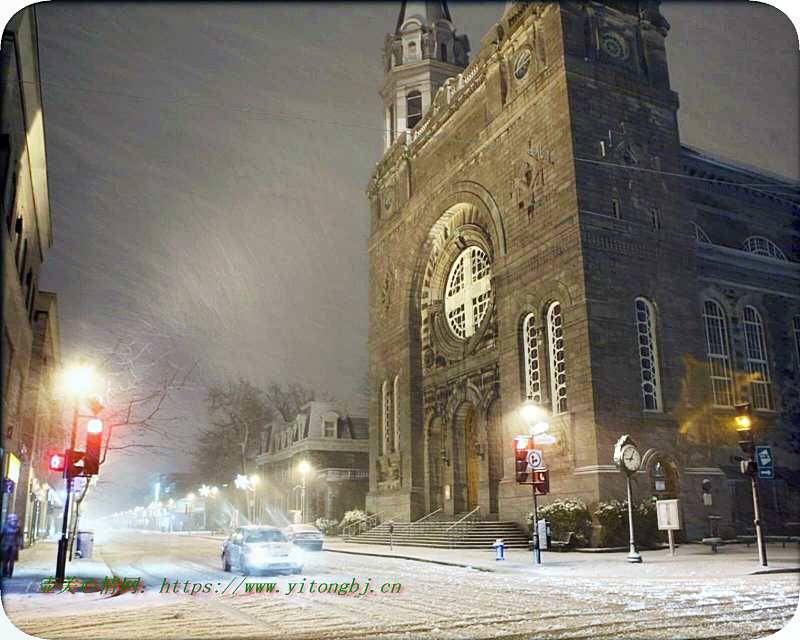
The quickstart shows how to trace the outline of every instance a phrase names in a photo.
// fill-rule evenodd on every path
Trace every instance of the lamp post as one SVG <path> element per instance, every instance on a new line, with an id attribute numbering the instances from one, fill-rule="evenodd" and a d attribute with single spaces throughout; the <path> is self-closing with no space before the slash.
<path id="1" fill-rule="evenodd" d="M 301 505 L 302 523 L 305 524 L 306 522 L 306 474 L 310 467 L 307 461 L 304 460 L 299 463 L 299 469 L 302 474 L 302 480 Z"/>
<path id="2" fill-rule="evenodd" d="M 75 448 L 81 396 L 85 393 L 91 382 L 94 372 L 86 365 L 85 360 L 81 358 L 77 367 L 71 370 L 67 375 L 67 382 L 74 395 L 74 406 L 71 430 L 70 445 L 66 453 L 66 459 L 64 472 L 66 487 L 66 493 L 64 504 L 62 527 L 62 534 L 58 544 L 56 574 L 56 580 L 59 584 L 63 583 L 65 572 L 67 553 L 69 546 L 69 538 L 68 534 L 70 502 L 72 497 L 72 479 L 71 474 L 73 453 Z"/>

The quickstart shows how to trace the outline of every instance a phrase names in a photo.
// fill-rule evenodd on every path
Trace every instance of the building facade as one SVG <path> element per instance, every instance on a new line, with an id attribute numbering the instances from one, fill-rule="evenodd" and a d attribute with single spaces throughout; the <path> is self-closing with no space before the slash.
<path id="1" fill-rule="evenodd" d="M 798 394 L 797 228 L 800 194 L 796 184 L 712 158 L 680 144 L 677 122 L 678 96 L 670 87 L 665 46 L 669 27 L 655 2 L 510 2 L 471 63 L 465 59 L 468 42 L 458 37 L 445 3 L 403 2 L 397 27 L 385 40 L 383 96 L 388 129 L 384 152 L 366 188 L 370 204 L 370 489 L 366 505 L 372 512 L 410 511 L 413 520 L 441 508 L 448 514 L 465 514 L 480 507 L 483 516 L 523 522 L 530 509 L 530 487 L 515 482 L 513 437 L 529 430 L 519 416 L 520 405 L 530 397 L 546 410 L 553 443 L 540 445 L 551 476 L 549 499 L 581 498 L 589 505 L 625 497 L 625 478 L 613 464 L 614 443 L 628 433 L 642 452 L 643 465 L 635 477 L 635 499 L 680 498 L 688 538 L 705 536 L 709 516 L 720 518 L 724 533 L 745 525 L 738 507 L 741 475 L 732 475 L 731 455 L 738 451 L 732 421 L 737 401 L 752 401 L 760 438 L 779 449 L 786 490 L 765 487 L 775 498 L 774 528 L 799 515 L 790 487 L 798 452 L 789 435 Z"/>
<path id="2" fill-rule="evenodd" d="M 347 510 L 364 507 L 368 483 L 368 421 L 366 416 L 349 415 L 335 403 L 312 401 L 301 408 L 295 420 L 287 423 L 277 422 L 267 426 L 262 434 L 262 451 L 255 459 L 258 476 L 256 518 L 268 524 L 285 524 L 284 516 L 303 518 L 303 498 L 305 493 L 305 522 L 312 523 L 319 517 L 339 521 Z M 307 471 L 303 472 L 300 465 L 304 460 L 308 465 Z"/>
<path id="3" fill-rule="evenodd" d="M 52 492 L 51 479 L 42 468 L 45 462 L 39 455 L 39 444 L 49 440 L 53 376 L 60 359 L 55 295 L 39 291 L 40 274 L 47 250 L 52 246 L 44 127 L 39 72 L 37 25 L 34 6 L 15 14 L 4 29 L 0 62 L 2 93 L 0 105 L 0 204 L 4 221 L 3 240 L 3 282 L 2 407 L 3 473 L 2 518 L 14 510 L 26 527 L 26 541 L 36 538 L 44 524 L 46 505 L 57 506 L 58 498 Z"/>

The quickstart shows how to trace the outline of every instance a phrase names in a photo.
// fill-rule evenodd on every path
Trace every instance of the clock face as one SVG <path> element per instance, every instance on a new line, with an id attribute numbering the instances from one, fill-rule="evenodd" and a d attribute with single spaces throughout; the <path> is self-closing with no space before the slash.
<path id="1" fill-rule="evenodd" d="M 623 449 L 621 456 L 622 464 L 630 471 L 637 471 L 641 464 L 641 457 L 637 449 L 629 445 Z"/>

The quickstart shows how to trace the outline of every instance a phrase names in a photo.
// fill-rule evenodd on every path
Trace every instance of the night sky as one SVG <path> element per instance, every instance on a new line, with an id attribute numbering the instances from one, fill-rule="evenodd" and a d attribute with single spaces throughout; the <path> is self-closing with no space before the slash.
<path id="1" fill-rule="evenodd" d="M 400 2 L 375 4 L 38 4 L 37 9 L 54 245 L 45 258 L 41 287 L 58 294 L 64 366 L 120 337 L 150 335 L 154 353 L 167 344 L 175 367 L 199 361 L 194 380 L 197 389 L 222 378 L 243 376 L 264 387 L 272 381 L 298 381 L 329 393 L 352 410 L 360 405 L 359 390 L 367 370 L 368 284 L 367 240 L 370 220 L 364 186 L 382 150 L 381 51 L 384 35 L 395 27 Z M 673 89 L 680 94 L 679 122 L 684 143 L 798 180 L 798 46 L 793 24 L 775 9 L 762 4 L 684 3 L 661 5 L 672 27 L 667 43 Z M 504 3 L 449 3 L 457 32 L 468 34 L 474 57 L 487 30 L 501 17 Z M 110 465 L 104 483 L 128 494 L 132 473 L 129 459 Z M 138 480 L 173 463 L 146 457 L 136 459 Z M 179 428 L 190 434 L 205 419 L 202 405 L 189 403 L 188 417 Z"/>

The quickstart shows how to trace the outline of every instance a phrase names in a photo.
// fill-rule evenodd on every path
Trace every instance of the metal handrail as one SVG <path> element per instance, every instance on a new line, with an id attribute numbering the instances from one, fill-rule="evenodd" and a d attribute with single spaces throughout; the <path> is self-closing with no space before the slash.
<path id="1" fill-rule="evenodd" d="M 431 529 L 427 526 L 431 523 L 426 523 L 421 525 L 422 522 L 435 514 L 443 511 L 443 509 L 441 508 L 435 511 L 430 513 L 416 521 L 412 523 L 405 529 L 404 533 L 408 533 L 410 535 L 417 535 L 421 526 L 426 534 Z"/>
<path id="2" fill-rule="evenodd" d="M 476 523 L 474 520 L 474 514 L 478 512 L 477 520 L 479 521 L 480 517 L 479 513 L 481 508 L 479 504 L 475 509 L 455 523 L 445 531 L 449 539 L 449 545 L 452 549 L 454 538 L 458 533 L 459 539 L 474 527 Z M 471 524 L 473 526 L 467 526 Z"/>
<path id="3" fill-rule="evenodd" d="M 369 515 L 346 526 L 342 531 L 342 537 L 347 541 L 354 536 L 353 531 L 358 527 L 358 534 L 363 533 L 374 527 L 377 522 L 378 516 L 384 513 L 384 510 L 375 514 Z M 373 522 L 373 526 L 368 528 L 363 526 L 371 521 Z"/>

